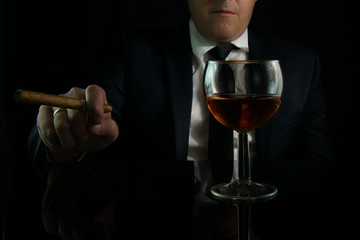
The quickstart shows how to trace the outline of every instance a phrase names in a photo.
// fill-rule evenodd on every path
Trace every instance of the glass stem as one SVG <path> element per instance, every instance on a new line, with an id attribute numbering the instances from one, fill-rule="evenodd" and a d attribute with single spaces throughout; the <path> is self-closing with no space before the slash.
<path id="1" fill-rule="evenodd" d="M 250 240 L 251 238 L 251 204 L 250 202 L 246 202 L 241 204 L 240 203 L 236 204 L 237 208 L 237 214 L 238 220 L 237 218 L 238 228 L 238 240 Z"/>
<path id="2" fill-rule="evenodd" d="M 237 173 L 236 180 L 247 181 L 251 182 L 251 164 L 250 159 L 249 144 L 248 133 L 239 133 L 238 136 L 238 159 L 237 168 L 238 172 Z"/>

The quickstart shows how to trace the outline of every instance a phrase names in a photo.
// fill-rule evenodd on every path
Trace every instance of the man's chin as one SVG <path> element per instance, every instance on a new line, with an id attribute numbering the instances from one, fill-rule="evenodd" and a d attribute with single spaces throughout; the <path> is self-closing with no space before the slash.
<path id="1" fill-rule="evenodd" d="M 239 26 L 234 26 L 234 21 L 228 22 L 230 21 L 217 21 L 210 25 L 212 26 L 210 30 L 210 31 L 212 35 L 212 41 L 217 42 L 230 42 L 240 37 L 247 27 L 245 26 L 242 28 L 237 27 Z"/>
<path id="2" fill-rule="evenodd" d="M 216 27 L 218 28 L 214 28 L 212 32 L 212 37 L 213 41 L 218 43 L 223 42 L 230 42 L 238 38 L 237 34 L 231 29 L 224 27 Z"/>

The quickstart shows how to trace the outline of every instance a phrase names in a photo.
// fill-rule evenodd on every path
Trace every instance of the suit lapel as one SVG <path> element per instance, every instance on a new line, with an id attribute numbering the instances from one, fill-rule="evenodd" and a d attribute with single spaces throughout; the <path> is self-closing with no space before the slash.
<path id="1" fill-rule="evenodd" d="M 174 47 L 170 46 L 165 49 L 164 53 L 165 73 L 168 83 L 170 103 L 174 125 L 176 160 L 186 160 L 188 149 L 188 142 L 191 116 L 192 96 L 192 54 L 188 29 L 182 29 L 175 37 Z M 271 119 L 268 123 L 256 130 L 256 142 L 258 155 L 262 159 L 266 159 L 270 156 L 271 142 L 272 121 Z M 256 33 L 249 31 L 249 47 L 250 51 L 249 56 L 249 60 L 263 59 L 267 59 L 266 55 L 264 51 L 266 44 Z"/>
<path id="2" fill-rule="evenodd" d="M 188 142 L 191 116 L 192 96 L 192 53 L 190 45 L 190 39 L 188 29 L 184 29 L 184 30 L 175 35 L 175 40 L 174 47 L 171 46 L 167 48 L 164 53 L 165 59 L 165 76 L 168 80 L 170 103 L 174 125 L 176 160 L 186 160 L 188 151 Z"/>
<path id="3" fill-rule="evenodd" d="M 266 44 L 267 43 L 260 38 L 257 34 L 249 29 L 248 33 L 249 51 L 249 60 L 259 60 L 264 59 L 264 49 Z"/>

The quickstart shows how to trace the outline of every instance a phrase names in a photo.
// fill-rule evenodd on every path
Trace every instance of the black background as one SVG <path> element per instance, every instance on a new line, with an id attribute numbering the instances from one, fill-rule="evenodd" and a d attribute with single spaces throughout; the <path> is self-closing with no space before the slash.
<path id="1" fill-rule="evenodd" d="M 188 20 L 186 0 L 143 0 L 139 1 L 61 0 L 49 1 L 5 0 L 1 3 L 1 50 L 0 86 L 1 90 L 1 145 L 2 151 L 1 168 L 2 192 L 1 196 L 3 217 L 2 222 L 5 228 L 5 239 L 21 239 L 25 237 L 45 238 L 50 239 L 54 238 L 44 233 L 40 219 L 41 194 L 44 189 L 44 184 L 32 169 L 27 157 L 27 137 L 30 130 L 36 122 L 37 107 L 14 103 L 12 96 L 14 90 L 19 88 L 60 94 L 75 86 L 85 87 L 92 73 L 95 50 L 106 29 L 116 29 L 138 27 L 175 27 Z M 356 41 L 353 35 L 357 34 L 355 19 L 355 8 L 344 1 L 332 0 L 259 0 L 256 5 L 251 26 L 259 32 L 276 36 L 304 44 L 318 52 L 322 63 L 324 86 L 328 107 L 330 133 L 338 159 L 338 170 L 334 175 L 333 181 L 343 182 L 344 189 L 336 189 L 328 196 L 344 194 L 352 205 L 359 200 L 359 189 L 354 186 L 360 182 L 356 179 L 357 171 L 359 134 L 358 127 L 357 99 L 359 80 L 355 70 L 358 64 L 355 57 Z"/>

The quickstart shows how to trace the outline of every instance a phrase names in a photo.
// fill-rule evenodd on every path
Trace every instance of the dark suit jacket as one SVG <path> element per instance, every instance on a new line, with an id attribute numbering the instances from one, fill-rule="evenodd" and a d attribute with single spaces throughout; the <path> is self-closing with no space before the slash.
<path id="1" fill-rule="evenodd" d="M 181 162 L 186 161 L 188 144 L 192 95 L 192 54 L 188 32 L 184 31 L 173 35 L 169 34 L 154 33 L 146 39 L 133 35 L 125 39 L 122 45 L 127 46 L 123 54 L 123 64 L 113 64 L 114 68 L 102 80 L 100 84 L 106 89 L 110 103 L 114 108 L 113 117 L 120 125 L 120 137 L 116 148 L 124 148 L 119 152 L 127 152 L 136 159 L 153 162 L 154 158 L 162 159 L 166 162 Z M 309 183 L 319 178 L 323 169 L 332 158 L 331 148 L 327 137 L 324 94 L 322 93 L 319 60 L 316 53 L 302 46 L 272 38 L 261 37 L 249 30 L 250 59 L 279 59 L 284 77 L 284 88 L 281 106 L 273 118 L 264 126 L 256 130 L 256 144 L 259 157 L 254 163 L 254 177 L 262 181 L 267 181 L 279 186 L 287 191 L 303 189 L 309 187 Z M 293 181 L 299 185 L 287 187 Z"/>
<path id="2" fill-rule="evenodd" d="M 116 46 L 107 52 L 108 61 L 104 64 L 105 70 L 99 75 L 97 83 L 106 90 L 109 103 L 113 106 L 112 116 L 118 123 L 120 130 L 119 139 L 108 148 L 94 154 L 89 161 L 95 172 L 110 181 L 121 194 L 121 199 L 138 209 L 147 209 L 148 213 L 143 219 L 151 222 L 151 214 L 163 215 L 165 219 L 185 219 L 178 216 L 189 216 L 191 211 L 193 180 L 193 163 L 186 161 L 188 145 L 192 96 L 192 54 L 187 27 L 185 31 L 154 31 L 149 34 L 123 34 L 111 39 L 115 44 L 106 43 L 105 46 Z M 284 77 L 284 88 L 281 106 L 273 118 L 265 125 L 256 130 L 256 143 L 258 156 L 253 165 L 253 176 L 255 180 L 271 183 L 278 187 L 280 195 L 309 192 L 324 180 L 324 173 L 332 160 L 331 147 L 327 136 L 325 106 L 324 96 L 321 87 L 320 68 L 318 56 L 306 47 L 273 38 L 260 36 L 250 30 L 249 35 L 250 59 L 279 59 Z M 30 143 L 38 142 L 36 131 L 30 138 Z M 179 220 L 182 224 L 187 221 Z"/>

